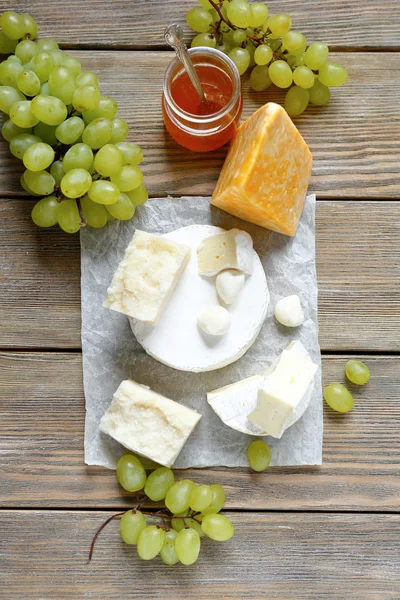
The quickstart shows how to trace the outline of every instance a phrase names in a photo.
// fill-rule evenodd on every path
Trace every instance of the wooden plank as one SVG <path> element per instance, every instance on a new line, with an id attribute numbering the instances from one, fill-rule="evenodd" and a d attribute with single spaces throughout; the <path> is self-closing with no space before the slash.
<path id="1" fill-rule="evenodd" d="M 112 508 L 132 505 L 133 498 L 119 488 L 114 472 L 98 467 L 85 467 L 83 458 L 84 400 L 82 385 L 81 355 L 71 353 L 7 353 L 0 354 L 0 369 L 2 384 L 0 388 L 0 438 L 2 442 L 2 467 L 0 471 L 0 503 L 2 507 L 101 507 Z M 313 510 L 400 511 L 400 461 L 398 449 L 400 418 L 399 406 L 400 390 L 400 357 L 366 356 L 372 375 L 371 381 L 364 387 L 351 386 L 355 399 L 355 408 L 347 415 L 336 414 L 325 406 L 324 425 L 324 462 L 321 467 L 273 468 L 262 474 L 251 473 L 248 469 L 214 469 L 185 471 L 180 475 L 205 483 L 220 482 L 227 490 L 227 508 L 262 510 Z M 344 382 L 344 367 L 347 356 L 323 356 L 323 384 L 333 380 Z"/>
<path id="2" fill-rule="evenodd" d="M 1 588 L 0 597 L 9 600 L 29 599 L 74 600 L 89 598 L 113 600 L 132 599 L 148 600 L 161 597 L 172 600 L 211 600 L 222 598 L 229 600 L 259 599 L 278 600 L 338 600 L 344 597 L 354 600 L 398 600 L 400 581 L 400 517 L 396 515 L 367 515 L 228 513 L 235 526 L 235 535 L 230 542 L 219 543 L 203 538 L 199 562 L 190 568 L 179 565 L 168 567 L 158 558 L 147 563 L 138 559 L 135 547 L 124 545 L 119 536 L 117 522 L 110 523 L 98 540 L 94 557 L 90 565 L 86 564 L 88 548 L 95 530 L 111 513 L 106 512 L 22 511 L 0 511 L 2 535 L 0 541 L 2 552 Z"/>
<path id="3" fill-rule="evenodd" d="M 400 93 L 400 69 L 397 55 L 389 53 L 348 53 L 332 56 L 349 67 L 350 78 L 346 86 L 333 90 L 331 104 L 325 108 L 312 107 L 295 121 L 314 155 L 313 175 L 310 189 L 318 194 L 319 198 L 394 198 L 400 196 L 400 175 L 398 149 L 400 134 L 400 117 L 398 107 L 398 97 Z M 213 191 L 227 148 L 212 153 L 196 154 L 180 147 L 167 135 L 163 125 L 160 102 L 164 71 L 173 54 L 164 52 L 100 52 L 86 52 L 72 53 L 83 61 L 85 68 L 97 71 L 100 75 L 102 93 L 115 95 L 120 105 L 121 115 L 128 120 L 131 132 L 129 139 L 139 141 L 145 152 L 144 170 L 151 195 L 207 195 Z M 6 144 L 0 145 L 0 196 L 23 195 L 19 182 L 19 175 L 22 171 L 19 161 L 10 158 Z M 283 101 L 284 91 L 276 89 L 261 93 L 250 92 L 246 76 L 243 83 L 245 109 L 243 116 L 247 117 L 267 101 Z"/>
<path id="4" fill-rule="evenodd" d="M 106 0 L 88 0 L 83 4 L 78 0 L 71 0 L 67 3 L 61 3 L 57 0 L 45 0 L 33 3 L 29 0 L 0 0 L 0 13 L 7 9 L 30 13 L 37 19 L 41 36 L 54 37 L 61 43 L 69 46 L 88 47 L 121 47 L 130 48 L 153 47 L 164 47 L 163 32 L 168 23 L 178 22 L 184 26 L 187 41 L 193 38 L 194 33 L 186 26 L 185 17 L 188 10 L 199 5 L 195 0 L 183 0 L 175 3 L 168 0 L 149 0 L 131 3 L 126 1 L 110 2 Z M 300 3 L 295 0 L 270 0 L 268 3 L 270 14 L 287 13 L 291 15 L 294 29 L 299 29 L 312 41 L 322 40 L 331 45 L 342 47 L 395 48 L 400 46 L 400 37 L 399 32 L 400 16 L 399 3 L 395 0 L 385 0 L 379 3 L 379 11 L 376 4 L 370 0 L 363 2 L 362 11 L 357 0 L 304 0 Z"/>
<path id="5" fill-rule="evenodd" d="M 317 203 L 317 267 L 319 290 L 320 342 L 323 350 L 357 350 L 396 351 L 400 349 L 400 309 L 399 280 L 400 248 L 398 241 L 400 234 L 400 217 L 397 202 L 340 202 L 322 201 Z M 0 257 L 0 291 L 2 299 L 0 310 L 0 347 L 80 348 L 80 277 L 78 237 L 66 235 L 56 228 L 49 230 L 38 229 L 30 221 L 31 200 L 0 201 L 0 211 L 3 227 L 4 250 Z"/>

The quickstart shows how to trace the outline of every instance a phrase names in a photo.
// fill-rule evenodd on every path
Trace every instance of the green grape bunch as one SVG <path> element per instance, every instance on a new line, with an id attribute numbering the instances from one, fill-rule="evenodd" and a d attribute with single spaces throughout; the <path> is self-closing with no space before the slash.
<path id="1" fill-rule="evenodd" d="M 137 505 L 127 511 L 114 514 L 103 523 L 97 531 L 92 542 L 89 555 L 90 562 L 98 535 L 109 522 L 116 518 L 120 518 L 120 536 L 126 544 L 136 546 L 138 556 L 143 560 L 151 560 L 159 556 L 164 564 L 172 566 L 178 563 L 189 566 L 197 561 L 201 546 L 201 538 L 205 536 L 215 541 L 228 541 L 234 535 L 234 526 L 228 518 L 220 513 L 225 503 L 226 496 L 223 487 L 218 484 L 204 485 L 196 485 L 192 480 L 184 479 L 176 482 L 173 471 L 166 467 L 160 467 L 148 474 L 137 456 L 126 454 L 119 459 L 117 466 L 117 479 L 124 490 L 136 494 Z M 143 511 L 142 504 L 163 501 L 165 506 L 155 512 Z"/>
<path id="2" fill-rule="evenodd" d="M 324 42 L 315 42 L 308 46 L 306 38 L 301 32 L 291 29 L 292 19 L 288 14 L 277 14 L 270 16 L 267 6 L 261 2 L 250 3 L 246 0 L 198 0 L 200 5 L 189 10 L 186 16 L 187 25 L 197 33 L 191 43 L 192 47 L 204 46 L 219 49 L 231 58 L 241 75 L 251 68 L 250 87 L 256 91 L 265 91 L 272 83 L 279 88 L 287 89 L 285 100 L 285 109 L 291 117 L 297 117 L 305 111 L 308 105 L 325 106 L 330 100 L 330 87 L 340 86 L 346 82 L 348 77 L 347 70 L 340 64 L 329 61 L 329 48 Z"/>
<path id="3" fill-rule="evenodd" d="M 137 144 L 125 141 L 128 134 L 128 123 L 118 115 L 118 104 L 113 98 L 100 94 L 98 76 L 92 71 L 82 71 L 81 63 L 61 50 L 56 41 L 50 38 L 36 40 L 37 24 L 31 15 L 6 11 L 0 17 L 0 54 L 10 54 L 0 65 L 0 109 L 3 114 L 2 136 L 10 145 L 11 154 L 23 162 L 25 169 L 20 182 L 25 191 L 40 198 L 32 210 L 32 221 L 40 227 L 51 227 L 57 224 L 67 233 L 75 233 L 85 226 L 102 228 L 110 221 L 132 219 L 136 209 L 148 200 L 148 192 L 143 183 L 143 174 L 138 166 L 143 158 L 143 151 Z"/>

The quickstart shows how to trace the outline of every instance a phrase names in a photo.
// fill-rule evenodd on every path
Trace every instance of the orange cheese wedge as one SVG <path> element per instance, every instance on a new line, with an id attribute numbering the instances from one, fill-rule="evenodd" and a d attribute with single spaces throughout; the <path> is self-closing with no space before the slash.
<path id="1" fill-rule="evenodd" d="M 312 155 L 301 135 L 286 112 L 280 105 L 268 103 L 258 110 L 240 126 L 228 154 L 211 200 L 212 204 L 242 219 L 290 236 L 294 237 L 303 207 L 312 167 Z"/>

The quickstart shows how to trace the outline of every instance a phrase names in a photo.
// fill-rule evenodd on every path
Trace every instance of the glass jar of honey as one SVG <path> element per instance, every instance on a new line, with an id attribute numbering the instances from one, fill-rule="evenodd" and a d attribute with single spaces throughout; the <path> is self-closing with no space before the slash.
<path id="1" fill-rule="evenodd" d="M 197 47 L 189 49 L 190 56 L 198 75 L 205 94 L 205 101 L 201 101 L 181 62 L 176 58 L 171 62 L 166 71 L 164 80 L 162 106 L 165 125 L 171 136 L 181 145 L 193 151 L 204 152 L 214 150 L 222 146 L 233 137 L 240 122 L 242 107 L 241 85 L 239 72 L 230 58 L 220 51 L 206 47 Z"/>

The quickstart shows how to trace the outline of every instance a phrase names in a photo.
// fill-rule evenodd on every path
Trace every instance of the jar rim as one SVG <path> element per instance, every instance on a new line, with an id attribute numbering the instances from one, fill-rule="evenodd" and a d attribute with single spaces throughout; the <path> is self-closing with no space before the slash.
<path id="1" fill-rule="evenodd" d="M 210 115 L 194 115 L 179 107 L 173 98 L 170 89 L 170 84 L 171 74 L 174 68 L 180 64 L 182 65 L 182 70 L 185 70 L 179 59 L 176 57 L 171 61 L 166 70 L 163 85 L 163 90 L 164 96 L 168 104 L 172 107 L 175 114 L 184 119 L 197 123 L 207 124 L 219 120 L 231 111 L 238 101 L 241 91 L 241 82 L 239 73 L 237 67 L 231 59 L 221 51 L 213 48 L 205 47 L 196 47 L 188 49 L 189 54 L 207 57 L 212 56 L 217 58 L 227 66 L 229 67 L 233 88 L 232 95 L 228 103 L 221 109 L 217 112 Z"/>

